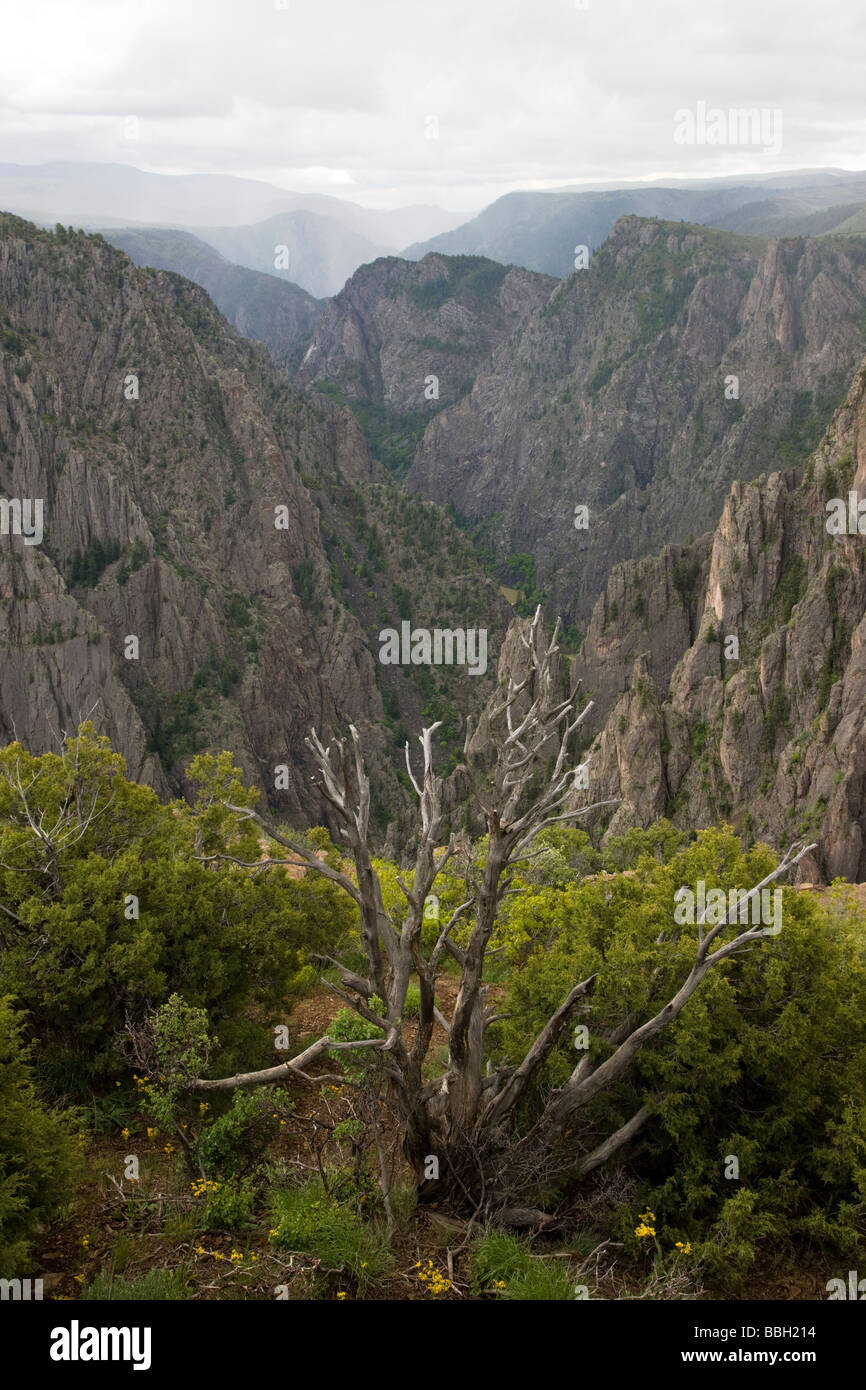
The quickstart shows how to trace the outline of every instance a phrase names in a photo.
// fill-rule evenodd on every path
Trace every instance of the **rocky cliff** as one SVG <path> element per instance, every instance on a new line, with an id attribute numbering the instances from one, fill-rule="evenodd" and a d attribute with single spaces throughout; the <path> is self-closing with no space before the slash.
<path id="1" fill-rule="evenodd" d="M 4 215 L 0 222 L 0 487 L 9 504 L 7 533 L 0 535 L 0 735 L 41 751 L 89 710 L 128 759 L 130 774 L 166 791 L 183 789 L 183 768 L 197 748 L 230 748 L 283 814 L 296 820 L 323 818 L 303 740 L 311 724 L 329 734 L 351 719 L 361 726 L 370 753 L 377 823 L 405 803 L 405 775 L 398 772 L 396 744 L 426 716 L 446 719 L 445 737 L 456 738 L 463 714 L 490 685 L 508 611 L 495 586 L 480 573 L 467 542 L 436 507 L 400 495 L 371 457 L 349 412 L 298 393 L 273 367 L 263 347 L 241 341 L 200 288 L 170 273 L 139 269 L 99 237 L 42 230 Z M 381 666 L 378 630 L 404 618 L 425 626 L 485 626 L 489 629 L 490 671 L 474 679 L 458 668 Z M 15 528 L 14 504 L 39 499 L 44 506 L 44 538 L 32 547 Z M 275 767 L 288 766 L 288 786 L 275 788 Z"/>
<path id="2" fill-rule="evenodd" d="M 395 472 L 405 472 L 421 434 L 435 413 L 464 396 L 493 350 L 514 335 L 531 313 L 547 301 L 557 284 L 553 278 L 472 256 L 449 257 L 431 254 L 417 263 L 390 256 L 361 267 L 324 309 L 295 378 L 298 385 L 328 391 L 354 405 L 374 452 Z"/>
<path id="3" fill-rule="evenodd" d="M 806 468 L 780 471 L 751 482 L 733 483 L 714 532 L 686 548 L 668 548 L 660 556 L 616 567 L 594 611 L 585 643 L 571 671 L 598 700 L 601 728 L 592 747 L 592 796 L 622 798 L 607 828 L 614 832 L 667 815 L 685 829 L 729 820 L 747 836 L 778 845 L 805 834 L 820 843 L 815 855 L 800 866 L 800 879 L 866 876 L 866 536 L 858 530 L 857 501 L 866 498 L 866 361 Z M 844 515 L 845 531 L 837 534 L 827 528 Z"/>
<path id="4" fill-rule="evenodd" d="M 107 241 L 125 252 L 136 265 L 172 271 L 188 278 L 205 289 L 223 315 L 241 336 L 265 342 L 275 363 L 293 373 L 299 364 L 324 304 L 296 285 L 278 277 L 231 263 L 199 238 L 187 232 L 150 228 L 106 229 L 102 234 Z"/>
<path id="5" fill-rule="evenodd" d="M 623 217 L 604 246 L 529 317 L 516 337 L 496 347 L 469 394 L 440 412 L 428 425 L 409 473 L 408 484 L 426 497 L 451 505 L 475 527 L 476 538 L 505 572 L 510 557 L 525 551 L 535 562 L 535 583 L 547 596 L 547 608 L 582 631 L 615 563 L 654 553 L 666 543 L 681 545 L 714 525 L 731 482 L 803 460 L 818 441 L 866 345 L 866 244 L 854 237 L 765 242 L 702 227 Z"/>

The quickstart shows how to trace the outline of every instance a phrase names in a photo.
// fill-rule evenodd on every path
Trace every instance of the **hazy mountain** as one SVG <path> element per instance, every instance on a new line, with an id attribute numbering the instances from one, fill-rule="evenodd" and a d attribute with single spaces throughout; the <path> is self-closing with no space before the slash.
<path id="1" fill-rule="evenodd" d="M 766 241 L 693 226 L 625 217 L 585 270 L 576 272 L 527 320 L 515 339 L 497 347 L 467 396 L 436 414 L 421 440 L 407 481 L 413 489 L 461 513 L 504 580 L 547 593 L 550 608 L 583 627 L 614 563 L 652 552 L 666 542 L 680 542 L 713 526 L 731 483 L 804 458 L 816 443 L 866 346 L 866 243 L 856 237 Z M 588 507 L 588 526 L 575 529 L 578 505 Z"/>
<path id="2" fill-rule="evenodd" d="M 59 221 L 92 227 L 134 223 L 197 227 L 204 224 L 238 226 L 262 221 L 281 211 L 308 210 L 330 218 L 375 243 L 394 251 L 411 240 L 432 236 L 462 221 L 462 216 L 434 206 L 415 205 L 384 211 L 368 209 L 343 198 L 285 190 L 265 182 L 228 175 L 169 175 L 146 172 L 127 164 L 56 162 L 32 166 L 0 163 L 0 206 L 41 223 Z"/>
<path id="3" fill-rule="evenodd" d="M 758 234 L 797 234 L 796 229 L 776 224 L 777 218 L 802 218 L 836 205 L 866 200 L 866 175 L 833 171 L 733 182 L 725 180 L 583 191 L 515 192 L 502 197 L 464 225 L 403 250 L 402 255 L 415 260 L 432 250 L 447 254 L 479 254 L 561 277 L 574 270 L 576 246 L 598 247 L 610 233 L 619 217 L 628 214 L 689 222 Z"/>
<path id="4" fill-rule="evenodd" d="M 35 166 L 0 164 L 0 207 L 50 227 L 58 222 L 92 230 L 135 227 L 189 230 L 202 238 L 230 260 L 243 267 L 290 280 L 318 298 L 335 293 L 358 266 L 405 244 L 408 240 L 430 236 L 456 224 L 461 217 L 432 206 L 418 205 L 386 210 L 367 209 L 342 198 L 286 191 L 264 182 L 225 175 L 167 175 L 147 173 L 125 164 L 58 162 Z M 289 247 L 290 269 L 275 263 L 278 244 Z"/>
<path id="5" fill-rule="evenodd" d="M 132 228 L 119 230 L 103 229 L 105 239 L 129 255 L 136 265 L 172 271 L 182 275 L 200 285 L 207 291 L 220 311 L 242 336 L 265 342 L 277 364 L 292 372 L 299 364 L 324 305 L 299 287 L 280 278 L 232 264 L 206 243 L 186 231 Z"/>
<path id="6" fill-rule="evenodd" d="M 866 202 L 858 207 L 850 209 L 844 219 L 831 228 L 827 229 L 828 234 L 839 235 L 861 235 L 866 233 Z"/>
<path id="7" fill-rule="evenodd" d="M 747 205 L 728 216 L 719 219 L 717 225 L 749 235 L 796 236 L 812 236 L 828 234 L 847 234 L 866 229 L 862 223 L 859 228 L 851 223 L 864 209 L 863 201 L 839 203 L 817 210 L 812 209 L 809 203 L 799 199 L 779 197 Z"/>
<path id="8" fill-rule="evenodd" d="M 322 195 L 297 195 L 297 208 L 329 217 L 373 242 L 395 251 L 412 241 L 419 240 L 449 230 L 463 220 L 463 214 L 450 212 L 433 205 L 414 205 L 383 210 L 369 209 L 343 199 Z"/>
<path id="9" fill-rule="evenodd" d="M 404 496 L 371 459 L 351 413 L 299 393 L 274 369 L 263 347 L 240 340 L 201 288 L 166 271 L 139 269 L 100 237 L 43 231 L 5 214 L 0 220 L 0 485 L 6 497 L 43 501 L 44 539 L 31 547 L 19 533 L 5 536 L 0 547 L 0 734 L 38 751 L 54 746 L 56 733 L 98 706 L 97 722 L 127 759 L 131 775 L 162 790 L 183 789 L 183 767 L 196 748 L 229 749 L 284 813 L 297 821 L 327 816 L 314 788 L 304 738 L 313 724 L 327 735 L 351 719 L 364 730 L 374 781 L 373 817 L 379 828 L 406 800 L 398 766 L 406 733 L 426 715 L 442 719 L 446 751 L 458 735 L 462 716 L 490 688 L 508 611 L 494 584 L 482 575 L 467 542 L 439 509 Z M 485 627 L 490 638 L 488 671 L 470 679 L 466 668 L 382 666 L 378 633 L 404 618 L 422 627 Z M 288 788 L 275 791 L 275 767 L 288 766 Z"/>
<path id="10" fill-rule="evenodd" d="M 276 276 L 299 285 L 317 298 L 327 297 L 338 292 L 352 273 L 361 265 L 383 255 L 388 248 L 373 243 L 363 236 L 328 217 L 305 211 L 288 211 L 254 225 L 237 227 L 200 227 L 200 235 L 228 260 L 257 271 Z"/>

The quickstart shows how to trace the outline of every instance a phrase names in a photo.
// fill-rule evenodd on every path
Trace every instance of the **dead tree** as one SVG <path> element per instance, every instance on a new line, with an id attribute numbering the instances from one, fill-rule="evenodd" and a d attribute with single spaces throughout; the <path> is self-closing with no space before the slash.
<path id="1" fill-rule="evenodd" d="M 762 928 L 744 930 L 726 944 L 716 944 L 728 921 L 706 931 L 700 919 L 695 964 L 678 990 L 651 1019 L 633 1028 L 628 1021 L 609 1039 L 615 1050 L 598 1065 L 586 1053 L 564 1086 L 550 1097 L 535 1125 L 521 1136 L 515 1128 L 515 1113 L 596 977 L 576 982 L 516 1067 L 485 1068 L 485 1034 L 497 1015 L 486 1005 L 483 975 L 500 906 L 512 883 L 513 869 L 526 858 L 536 837 L 547 826 L 575 819 L 610 802 L 579 805 L 585 765 L 575 767 L 568 751 L 592 704 L 575 713 L 576 695 L 562 699 L 556 676 L 558 624 L 547 641 L 539 611 L 519 632 L 525 651 L 525 677 L 502 682 L 487 717 L 493 756 L 483 778 L 473 769 L 471 726 L 465 731 L 464 770 L 490 836 L 484 863 L 475 880 L 465 864 L 467 895 L 444 923 L 432 948 L 422 949 L 423 908 L 436 880 L 460 849 L 455 835 L 437 856 L 443 829 L 442 780 L 434 771 L 433 738 L 437 723 L 421 733 L 422 768 L 416 777 L 406 745 L 406 765 L 418 801 L 419 827 L 411 878 L 398 876 L 406 913 L 388 913 L 369 845 L 370 790 L 357 731 L 326 749 L 314 731 L 306 742 L 316 756 L 323 794 L 333 811 L 356 871 L 354 878 L 326 864 L 247 808 L 231 806 L 238 815 L 255 819 L 273 840 L 286 847 L 297 861 L 337 882 L 359 906 L 365 977 L 340 966 L 342 984 L 325 983 L 381 1035 L 361 1042 L 336 1043 L 326 1036 L 289 1062 L 263 1070 L 214 1080 L 197 1079 L 195 1088 L 202 1091 L 286 1080 L 332 1049 L 366 1049 L 377 1056 L 401 1120 L 404 1151 L 420 1178 L 430 1157 L 439 1160 L 440 1181 L 422 1189 L 489 1212 L 500 1208 L 544 1171 L 552 1148 L 573 1124 L 577 1112 L 624 1073 L 640 1049 L 677 1017 L 710 968 L 764 934 Z M 571 1165 L 585 1174 L 608 1160 L 638 1132 L 652 1111 L 645 1105 L 620 1129 Z M 452 1019 L 444 1019 L 434 1003 L 437 978 L 444 951 L 457 960 L 461 977 Z M 422 1071 L 437 1018 L 447 1031 L 450 1056 L 443 1076 L 425 1082 Z M 417 974 L 421 1009 L 413 1039 L 408 1040 L 402 1019 L 411 974 Z M 794 846 L 747 899 L 781 876 L 814 846 Z M 451 938 L 458 922 L 471 922 L 467 944 L 462 948 Z M 375 996 L 385 1004 L 382 1016 L 373 1006 Z"/>

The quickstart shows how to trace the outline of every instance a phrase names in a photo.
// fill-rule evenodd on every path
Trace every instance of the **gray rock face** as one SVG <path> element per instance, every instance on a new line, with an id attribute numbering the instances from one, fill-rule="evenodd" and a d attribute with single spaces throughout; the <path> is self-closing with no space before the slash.
<path id="1" fill-rule="evenodd" d="M 587 727 L 597 730 L 617 697 L 631 686 L 636 661 L 640 660 L 646 677 L 665 690 L 684 651 L 688 648 L 700 624 L 712 539 L 709 533 L 689 547 L 668 546 L 660 555 L 617 566 L 611 573 L 604 595 L 594 607 L 585 639 L 572 664 L 572 681 L 591 689 L 595 705 Z"/>
<path id="2" fill-rule="evenodd" d="M 40 546 L 28 546 L 23 535 L 0 535 L 0 732 L 40 752 L 89 710 L 126 758 L 131 774 L 164 790 L 183 790 L 185 765 L 196 750 L 229 748 L 282 814 L 296 821 L 326 819 L 303 740 L 312 724 L 329 736 L 351 719 L 361 727 L 370 761 L 378 824 L 405 804 L 394 745 L 402 719 L 412 729 L 427 702 L 453 723 L 490 685 L 507 610 L 494 585 L 481 574 L 466 541 L 437 509 L 401 497 L 371 458 L 350 413 L 300 395 L 273 369 L 264 348 L 240 341 L 200 289 L 175 275 L 138 269 L 100 238 L 44 233 L 17 219 L 0 216 L 0 489 L 6 498 L 43 500 L 45 536 Z M 455 669 L 423 671 L 424 687 L 378 661 L 378 631 L 403 613 L 418 625 L 489 627 L 491 671 L 471 681 Z M 275 767 L 288 767 L 288 786 L 275 788 Z M 129 659 L 129 637 L 138 639 L 138 658 Z"/>
<path id="3" fill-rule="evenodd" d="M 63 733 L 91 715 L 117 748 L 123 748 L 131 774 L 166 795 L 169 787 L 158 759 L 147 752 L 147 736 L 141 718 L 114 669 L 109 643 L 93 616 L 82 609 L 68 593 L 59 574 L 39 550 L 23 546 L 17 538 L 3 537 L 0 555 L 0 649 L 4 655 L 0 669 L 0 738 L 4 744 L 17 740 L 40 750 L 57 749 Z"/>
<path id="4" fill-rule="evenodd" d="M 531 312 L 547 301 L 558 283 L 550 277 L 476 257 L 448 257 L 431 254 L 416 263 L 388 256 L 360 268 L 327 306 L 319 320 L 295 380 L 304 388 L 326 383 L 338 389 L 344 399 L 371 407 L 399 434 L 401 427 L 418 436 L 432 415 L 467 392 L 479 370 L 495 348 L 515 333 Z"/>
<path id="5" fill-rule="evenodd" d="M 527 321 L 518 336 L 496 348 L 468 395 L 432 419 L 416 451 L 408 481 L 421 495 L 448 504 L 479 525 L 497 559 L 529 551 L 537 562 L 537 583 L 548 592 L 548 608 L 583 630 L 616 562 L 656 553 L 666 543 L 682 544 L 713 527 L 730 484 L 805 459 L 845 392 L 852 368 L 865 349 L 866 246 L 855 238 L 767 242 L 682 224 L 651 221 L 623 217 L 587 269 L 575 272 Z M 577 505 L 590 508 L 587 529 L 575 529 Z"/>
<path id="6" fill-rule="evenodd" d="M 275 363 L 291 372 L 298 366 L 324 304 L 299 287 L 279 277 L 230 263 L 210 246 L 188 232 L 170 230 L 130 228 L 104 231 L 105 239 L 125 252 L 136 265 L 172 271 L 192 280 L 206 290 L 220 311 L 241 336 L 265 342 Z"/>
<path id="7" fill-rule="evenodd" d="M 866 653 L 866 535 L 828 532 L 828 502 L 840 498 L 847 514 L 849 491 L 866 500 L 866 362 L 807 467 L 732 486 L 716 530 L 679 556 L 680 572 L 694 575 L 687 626 L 681 594 L 669 592 L 670 623 L 666 639 L 660 610 L 671 557 L 618 567 L 593 615 L 587 641 L 572 674 L 597 696 L 603 725 L 592 746 L 592 795 L 622 797 L 608 831 L 648 824 L 664 812 L 682 827 L 702 827 L 727 818 L 739 829 L 778 847 L 800 835 L 819 841 L 817 851 L 798 869 L 802 881 L 842 875 L 856 882 L 866 877 Z M 624 594 L 646 591 L 649 628 L 633 616 L 622 626 L 605 625 L 612 593 Z M 632 654 L 635 664 L 624 682 L 625 663 Z"/>

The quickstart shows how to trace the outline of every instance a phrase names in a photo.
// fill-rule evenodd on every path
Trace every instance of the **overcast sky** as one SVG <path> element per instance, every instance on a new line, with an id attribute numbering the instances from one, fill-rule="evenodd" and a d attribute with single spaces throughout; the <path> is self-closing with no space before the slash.
<path id="1" fill-rule="evenodd" d="M 700 176 L 825 166 L 866 169 L 866 5 L 857 0 L 590 0 L 516 0 L 105 0 L 0 0 L 0 161 L 31 164 L 55 159 L 123 162 L 160 173 L 222 172 L 260 178 L 289 189 L 337 194 L 377 208 L 426 201 L 461 210 L 475 209 L 514 188 L 545 188 L 583 181 Z M 724 109 L 753 106 L 782 111 L 782 153 L 765 153 L 761 146 L 676 144 L 673 113 L 701 102 Z"/>

